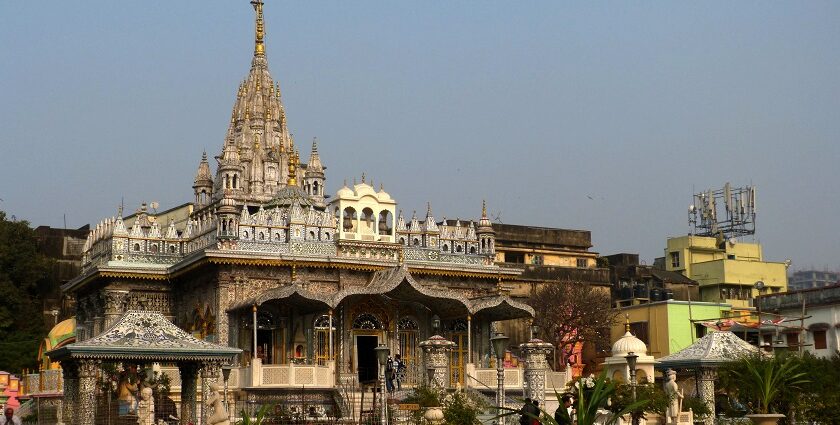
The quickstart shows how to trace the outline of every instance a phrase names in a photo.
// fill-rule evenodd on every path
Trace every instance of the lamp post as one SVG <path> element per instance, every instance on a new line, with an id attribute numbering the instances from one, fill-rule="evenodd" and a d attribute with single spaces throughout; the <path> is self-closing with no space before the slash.
<path id="1" fill-rule="evenodd" d="M 633 402 L 635 403 L 637 398 L 636 389 L 636 366 L 638 355 L 634 354 L 633 352 L 629 352 L 625 357 L 628 365 L 630 378 L 630 382 L 632 393 Z M 631 413 L 632 423 L 634 425 L 638 425 L 639 423 L 637 416 Z"/>
<path id="2" fill-rule="evenodd" d="M 497 387 L 496 402 L 498 407 L 504 407 L 505 402 L 504 385 L 504 372 L 503 357 L 508 344 L 509 338 L 502 333 L 496 333 L 494 337 L 490 338 L 494 350 L 496 355 L 497 363 L 496 361 L 497 375 Z M 506 419 L 501 419 L 499 423 L 504 423 Z"/>
<path id="3" fill-rule="evenodd" d="M 229 416 L 231 411 L 230 409 L 228 400 L 227 396 L 228 392 L 228 383 L 232 367 L 229 363 L 225 363 L 221 368 L 224 382 L 224 391 L 223 395 L 224 399 L 224 404 Z"/>
<path id="4" fill-rule="evenodd" d="M 763 342 L 762 323 L 763 325 L 762 318 L 760 297 L 765 287 L 765 283 L 759 279 L 753 286 L 758 292 L 758 296 L 754 298 L 755 304 L 757 309 L 758 319 L 758 345 L 760 349 L 762 349 L 764 342 Z"/>
<path id="5" fill-rule="evenodd" d="M 380 369 L 378 374 L 381 381 L 380 389 L 381 397 L 381 425 L 387 425 L 387 403 L 385 385 L 385 367 L 391 350 L 384 344 L 379 344 L 374 350 L 376 354 Z"/>

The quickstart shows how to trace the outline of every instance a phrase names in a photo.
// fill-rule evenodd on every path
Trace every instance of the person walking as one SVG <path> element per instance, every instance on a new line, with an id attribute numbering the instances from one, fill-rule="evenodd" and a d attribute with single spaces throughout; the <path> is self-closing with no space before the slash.
<path id="1" fill-rule="evenodd" d="M 394 377 L 395 373 L 394 366 L 394 360 L 389 356 L 386 363 L 385 373 L 386 389 L 388 393 L 393 393 L 394 389 Z"/>
<path id="2" fill-rule="evenodd" d="M 396 354 L 394 360 L 394 368 L 395 378 L 394 378 L 396 385 L 396 390 L 401 390 L 401 383 L 405 376 L 406 366 L 401 358 L 401 354 Z"/>

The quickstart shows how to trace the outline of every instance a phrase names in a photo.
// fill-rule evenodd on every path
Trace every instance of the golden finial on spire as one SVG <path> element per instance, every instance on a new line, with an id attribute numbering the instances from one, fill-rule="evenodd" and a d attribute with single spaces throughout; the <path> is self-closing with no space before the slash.
<path id="1" fill-rule="evenodd" d="M 625 333 L 629 333 L 630 331 L 630 321 L 629 314 L 625 314 Z"/>
<path id="2" fill-rule="evenodd" d="M 292 186 L 297 185 L 296 178 L 296 169 L 298 162 L 298 155 L 296 150 L 292 149 L 289 153 L 288 162 L 288 166 L 289 172 L 288 176 L 287 185 Z"/>
<path id="3" fill-rule="evenodd" d="M 264 42 L 264 37 L 265 33 L 264 29 L 263 12 L 263 0 L 252 0 L 251 2 L 256 12 L 255 46 L 254 55 L 262 57 L 265 53 Z"/>
<path id="4" fill-rule="evenodd" d="M 486 205 L 486 201 L 484 200 L 482 200 L 482 218 L 488 217 L 487 216 Z"/>

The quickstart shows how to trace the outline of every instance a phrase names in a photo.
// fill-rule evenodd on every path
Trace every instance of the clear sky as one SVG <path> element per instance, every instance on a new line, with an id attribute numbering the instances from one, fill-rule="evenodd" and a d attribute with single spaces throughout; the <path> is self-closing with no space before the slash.
<path id="1" fill-rule="evenodd" d="M 478 217 L 482 199 L 502 222 L 592 230 L 595 252 L 638 252 L 648 262 L 662 253 L 666 237 L 688 233 L 687 212 L 693 190 L 753 183 L 758 187 L 758 235 L 770 260 L 793 259 L 794 268 L 840 268 L 837 215 L 840 210 L 840 1 L 724 2 L 390 1 L 288 2 L 266 0 L 267 57 L 273 77 L 280 82 L 290 127 L 306 160 L 310 140 L 317 136 L 330 193 L 363 172 L 384 185 L 408 216 L 430 201 L 437 218 Z M 43 1 L 0 1 L 0 209 L 40 225 L 76 227 L 114 214 L 122 198 L 131 212 L 143 201 L 158 201 L 164 209 L 193 199 L 191 185 L 203 149 L 214 155 L 220 152 L 238 82 L 247 75 L 253 48 L 253 10 L 247 1 Z"/>

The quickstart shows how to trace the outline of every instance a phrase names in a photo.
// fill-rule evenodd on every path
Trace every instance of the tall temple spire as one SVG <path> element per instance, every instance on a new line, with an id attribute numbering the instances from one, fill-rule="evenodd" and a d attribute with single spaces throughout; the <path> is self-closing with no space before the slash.
<path id="1" fill-rule="evenodd" d="M 263 0 L 252 0 L 251 2 L 256 12 L 255 41 L 254 55 L 261 57 L 265 56 L 264 37 L 265 33 L 263 15 Z"/>

